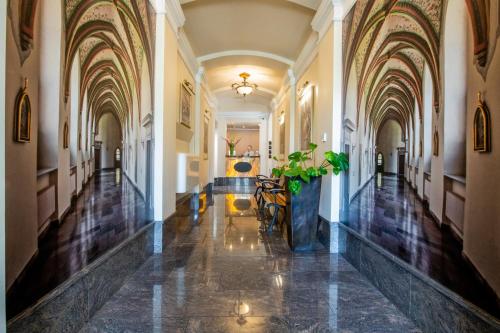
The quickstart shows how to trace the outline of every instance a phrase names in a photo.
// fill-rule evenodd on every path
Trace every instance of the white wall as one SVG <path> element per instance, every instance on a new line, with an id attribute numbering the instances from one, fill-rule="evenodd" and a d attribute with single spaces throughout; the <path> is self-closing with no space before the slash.
<path id="1" fill-rule="evenodd" d="M 393 173 L 398 173 L 398 155 L 397 148 L 405 145 L 404 144 L 401 139 L 402 137 L 402 130 L 400 126 L 396 121 L 392 120 L 388 120 L 384 124 L 379 131 L 378 135 L 377 148 L 377 153 L 380 152 L 383 154 L 384 160 L 384 172 Z"/>

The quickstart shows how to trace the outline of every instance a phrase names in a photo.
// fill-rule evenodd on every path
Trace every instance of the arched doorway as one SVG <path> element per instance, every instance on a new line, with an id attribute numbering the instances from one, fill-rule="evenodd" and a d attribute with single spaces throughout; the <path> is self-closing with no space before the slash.
<path id="1" fill-rule="evenodd" d="M 376 156 L 376 172 L 378 173 L 380 173 L 384 172 L 384 157 L 382 153 L 380 152 L 378 152 Z"/>

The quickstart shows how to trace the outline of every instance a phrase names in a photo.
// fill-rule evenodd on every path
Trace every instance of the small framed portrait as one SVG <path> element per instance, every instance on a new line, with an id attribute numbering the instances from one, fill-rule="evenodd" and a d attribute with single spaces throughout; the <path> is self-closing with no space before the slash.
<path id="1" fill-rule="evenodd" d="M 309 149 L 309 145 L 312 141 L 312 136 L 314 105 L 314 87 L 307 82 L 300 94 L 299 101 L 299 123 L 300 128 L 299 133 L 300 137 L 299 138 L 300 142 L 299 147 L 300 150 L 304 151 Z"/>
<path id="2" fill-rule="evenodd" d="M 490 114 L 488 109 L 485 103 L 483 102 L 480 94 L 478 94 L 478 104 L 475 112 L 473 129 L 474 131 L 473 135 L 474 141 L 474 151 L 483 152 L 490 152 L 491 148 L 491 131 Z"/>
<path id="3" fill-rule="evenodd" d="M 179 122 L 185 126 L 191 129 L 191 115 L 192 97 L 194 94 L 191 84 L 186 80 L 181 84 L 180 93 L 180 107 Z"/>
<path id="4" fill-rule="evenodd" d="M 63 147 L 64 149 L 68 149 L 69 147 L 69 127 L 67 121 L 64 123 L 63 132 Z"/>
<path id="5" fill-rule="evenodd" d="M 27 80 L 25 80 L 24 87 L 20 89 L 20 90 L 16 98 L 15 109 L 15 121 L 14 136 L 14 140 L 18 142 L 25 143 L 30 142 L 31 138 L 31 106 L 29 97 L 27 93 Z"/>

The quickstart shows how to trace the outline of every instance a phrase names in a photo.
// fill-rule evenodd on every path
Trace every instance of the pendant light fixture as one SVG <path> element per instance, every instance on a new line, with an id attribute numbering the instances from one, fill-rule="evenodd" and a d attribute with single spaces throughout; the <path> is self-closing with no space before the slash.
<path id="1" fill-rule="evenodd" d="M 254 84 L 248 82 L 248 78 L 251 77 L 249 73 L 244 72 L 239 75 L 243 80 L 243 82 L 237 83 L 232 84 L 232 88 L 240 95 L 246 96 L 252 93 L 258 86 Z"/>

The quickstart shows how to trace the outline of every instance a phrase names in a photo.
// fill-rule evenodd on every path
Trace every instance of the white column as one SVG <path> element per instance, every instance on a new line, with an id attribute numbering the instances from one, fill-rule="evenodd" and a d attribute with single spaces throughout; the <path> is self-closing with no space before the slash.
<path id="1" fill-rule="evenodd" d="M 203 110 L 201 110 L 202 87 L 201 86 L 203 78 L 204 72 L 204 67 L 200 66 L 196 75 L 195 80 L 195 103 L 194 126 L 194 132 L 192 144 L 192 150 L 193 154 L 197 155 L 200 159 L 202 158 L 201 153 L 200 145 L 201 141 L 201 121 Z"/>
<path id="2" fill-rule="evenodd" d="M 165 13 L 159 12 L 156 19 L 156 37 L 155 76 L 154 125 L 153 129 L 154 139 L 154 188 L 153 197 L 155 221 L 163 221 L 175 212 L 175 206 L 176 200 L 175 196 L 176 180 L 171 176 L 176 174 L 176 130 L 177 114 L 176 109 L 177 83 L 177 39 L 175 33 L 170 26 Z"/>

